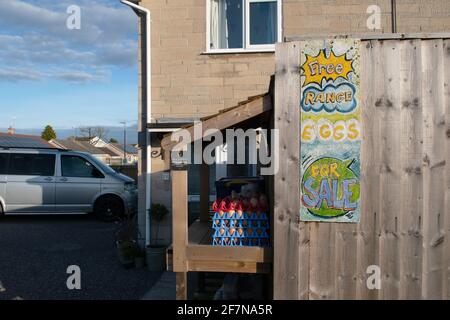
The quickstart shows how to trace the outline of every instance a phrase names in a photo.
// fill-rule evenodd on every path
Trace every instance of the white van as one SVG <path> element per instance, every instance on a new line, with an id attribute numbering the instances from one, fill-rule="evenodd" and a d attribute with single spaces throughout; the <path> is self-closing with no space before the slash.
<path id="1" fill-rule="evenodd" d="M 80 152 L 50 149 L 0 148 L 0 215 L 21 214 L 76 214 L 93 212 L 100 220 L 111 221 L 135 211 L 137 200 L 137 192 L 134 180 L 122 174 L 118 173 L 89 154 Z"/>

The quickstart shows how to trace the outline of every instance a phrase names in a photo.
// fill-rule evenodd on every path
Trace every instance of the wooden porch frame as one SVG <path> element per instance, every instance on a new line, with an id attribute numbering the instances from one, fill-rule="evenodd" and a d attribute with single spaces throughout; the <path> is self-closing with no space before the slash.
<path id="1" fill-rule="evenodd" d="M 201 167 L 201 183 L 200 206 L 201 212 L 200 219 L 188 227 L 188 179 L 187 166 L 171 167 L 172 189 L 173 258 L 168 260 L 173 262 L 172 270 L 177 273 L 176 278 L 176 299 L 187 299 L 187 275 L 188 271 L 199 272 L 225 272 L 248 273 L 270 273 L 272 262 L 272 249 L 257 247 L 215 247 L 210 244 L 211 226 L 209 211 L 209 166 L 203 163 Z M 272 110 L 272 98 L 270 94 L 253 97 L 235 107 L 224 110 L 216 115 L 202 119 L 204 131 L 211 128 L 222 130 L 236 126 L 254 118 L 262 115 Z M 170 159 L 170 152 L 177 142 L 171 140 L 171 134 L 162 139 L 161 145 Z M 194 127 L 190 126 L 185 129 L 193 133 Z"/>

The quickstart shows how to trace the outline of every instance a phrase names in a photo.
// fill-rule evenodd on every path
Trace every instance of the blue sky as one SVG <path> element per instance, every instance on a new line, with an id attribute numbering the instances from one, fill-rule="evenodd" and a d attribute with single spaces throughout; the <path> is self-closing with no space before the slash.
<path id="1" fill-rule="evenodd" d="M 116 0 L 0 0 L 0 128 L 5 128 L 12 124 L 17 128 L 41 128 L 49 123 L 57 129 L 66 129 L 82 126 L 119 126 L 121 121 L 135 122 L 137 117 L 137 17 L 133 11 Z M 71 4 L 81 7 L 81 30 L 71 30 L 66 27 L 66 22 L 69 15 L 66 11 Z"/>

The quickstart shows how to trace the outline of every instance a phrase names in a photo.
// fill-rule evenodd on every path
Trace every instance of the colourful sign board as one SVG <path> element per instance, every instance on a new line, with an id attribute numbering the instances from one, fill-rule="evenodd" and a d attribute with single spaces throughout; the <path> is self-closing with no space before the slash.
<path id="1" fill-rule="evenodd" d="M 359 222 L 360 216 L 360 179 L 361 113 L 359 99 L 359 91 L 360 41 L 352 38 L 342 40 L 319 40 L 303 42 L 301 54 L 301 130 L 300 134 L 301 144 L 300 195 L 301 199 L 300 220 L 305 221 L 338 222 Z"/>

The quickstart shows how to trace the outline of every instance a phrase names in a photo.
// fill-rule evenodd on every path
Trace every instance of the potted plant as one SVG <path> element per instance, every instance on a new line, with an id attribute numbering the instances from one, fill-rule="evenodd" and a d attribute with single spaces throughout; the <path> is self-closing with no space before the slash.
<path id="1" fill-rule="evenodd" d="M 143 250 L 137 246 L 136 247 L 136 248 L 134 256 L 134 261 L 135 267 L 140 269 L 145 267 L 145 250 Z"/>
<path id="2" fill-rule="evenodd" d="M 147 267 L 149 271 L 164 271 L 166 268 L 166 246 L 159 243 L 159 235 L 160 225 L 164 218 L 168 215 L 169 211 L 165 205 L 156 203 L 151 205 L 151 207 L 148 213 L 156 224 L 155 237 L 151 240 L 151 245 L 147 247 L 146 251 L 146 255 Z"/>
<path id="3" fill-rule="evenodd" d="M 136 251 L 138 248 L 135 238 L 137 228 L 136 227 L 135 219 L 128 217 L 122 221 L 116 233 L 116 244 L 118 256 L 119 260 L 124 267 L 129 268 L 133 267 L 135 263 L 135 259 Z"/>

